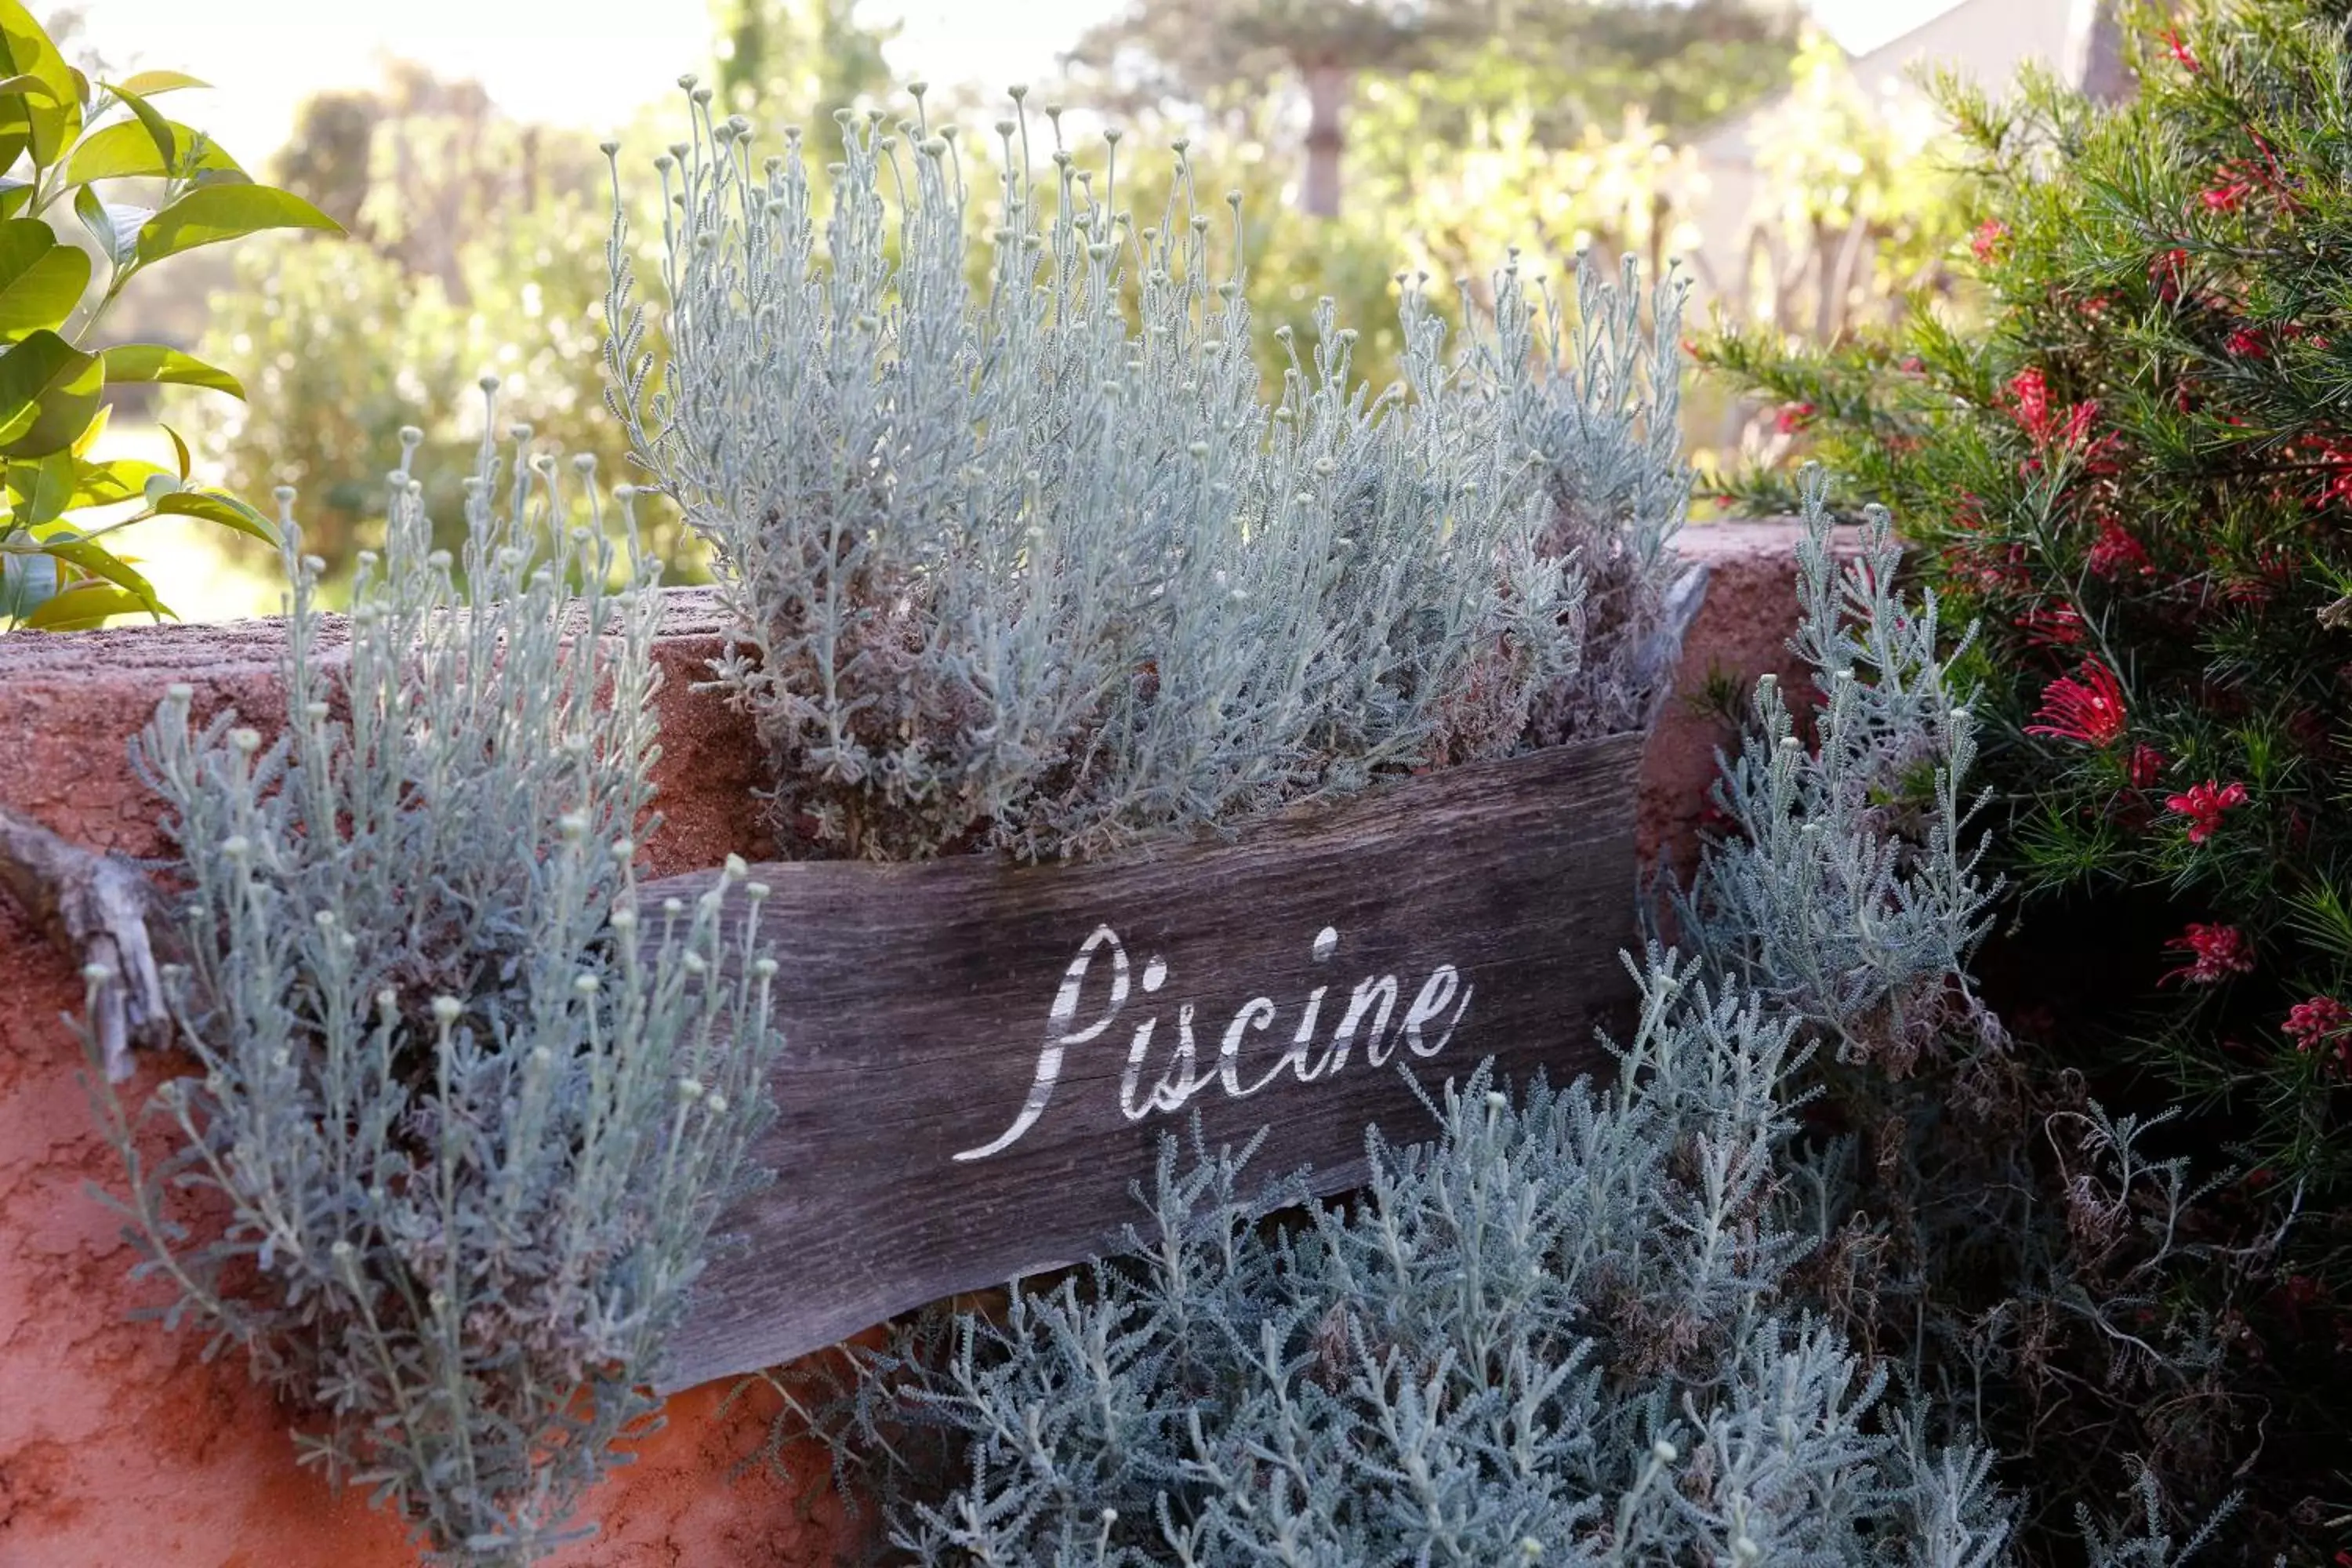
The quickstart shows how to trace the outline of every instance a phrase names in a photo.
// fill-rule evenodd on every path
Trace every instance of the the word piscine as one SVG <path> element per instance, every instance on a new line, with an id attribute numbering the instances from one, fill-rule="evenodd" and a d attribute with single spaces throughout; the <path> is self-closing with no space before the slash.
<path id="1" fill-rule="evenodd" d="M 1474 990 L 1450 963 L 1432 968 L 1391 1034 L 1390 1026 L 1402 993 L 1396 974 L 1368 975 L 1356 984 L 1318 1053 L 1317 1039 L 1329 985 L 1318 985 L 1307 995 L 1286 1047 L 1266 1063 L 1260 1048 L 1245 1065 L 1244 1047 L 1264 1047 L 1282 1012 L 1271 996 L 1256 996 L 1242 1005 L 1224 1026 L 1213 1061 L 1202 1061 L 1194 1031 L 1195 1005 L 1181 1004 L 1174 1022 L 1175 1043 L 1159 1077 L 1146 1084 L 1160 1016 L 1156 1012 L 1134 1026 L 1119 1088 L 1120 1112 L 1129 1121 L 1177 1110 L 1213 1084 L 1237 1100 L 1257 1094 L 1286 1071 L 1309 1084 L 1344 1068 L 1361 1031 L 1363 1059 L 1373 1068 L 1385 1065 L 1400 1043 L 1415 1057 L 1433 1057 L 1445 1047 L 1468 1011 Z M 1171 975 L 1166 960 L 1154 953 L 1134 977 L 1127 950 L 1111 926 L 1103 923 L 1083 942 L 1063 974 L 1049 1013 L 1046 1033 L 1026 1100 L 1009 1127 L 989 1144 L 955 1154 L 956 1161 L 975 1161 L 1000 1153 L 1024 1136 L 1046 1112 L 1069 1051 L 1108 1035 L 1137 990 L 1148 998 L 1160 991 Z M 1339 931 L 1328 925 L 1316 934 L 1309 952 L 1316 964 L 1329 963 L 1339 948 Z M 1077 1019 L 1091 1012 L 1091 1021 L 1077 1028 Z M 1088 1006 L 1090 983 L 1099 1000 Z M 1442 1020 L 1444 1032 L 1428 1032 Z"/>

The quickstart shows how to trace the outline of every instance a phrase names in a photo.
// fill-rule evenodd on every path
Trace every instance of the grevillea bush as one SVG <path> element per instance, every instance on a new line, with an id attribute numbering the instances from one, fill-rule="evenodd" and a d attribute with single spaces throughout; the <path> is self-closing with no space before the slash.
<path id="1" fill-rule="evenodd" d="M 2031 77 L 2008 99 L 1949 91 L 1979 221 L 1966 260 L 1982 288 L 1983 319 L 1965 324 L 1923 303 L 1893 335 L 1812 356 L 1757 337 L 1715 340 L 1707 356 L 1769 398 L 1835 477 L 1841 508 L 1880 500 L 1919 548 L 1916 570 L 1983 631 L 1960 665 L 1981 686 L 2000 864 L 2020 893 L 2014 934 L 1988 956 L 2002 1005 L 2028 1039 L 2036 1095 L 2073 1083 L 2147 1112 L 2178 1102 L 2173 1145 L 2242 1161 L 2226 1226 L 2181 1232 L 2262 1262 L 2228 1282 L 2195 1272 L 2147 1304 L 2144 1337 L 2208 1324 L 2226 1343 L 2170 1450 L 2193 1466 L 2249 1464 L 2257 1503 L 2319 1540 L 2342 1531 L 2344 1406 L 2315 1392 L 2342 1378 L 2352 1274 L 2352 440 L 2342 401 L 2352 363 L 2352 256 L 2341 240 L 2352 215 L 2352 47 L 2339 0 L 2200 0 L 2137 23 L 2137 95 L 2104 108 Z M 1786 476 L 1742 479 L 1752 504 L 1783 505 Z M 2284 1237 L 2276 1255 L 2251 1244 L 2263 1232 Z"/>
<path id="2" fill-rule="evenodd" d="M 1283 805 L 1347 794 L 1383 773 L 1507 753 L 1517 746 L 1638 725 L 1659 671 L 1656 629 L 1688 489 L 1675 428 L 1679 291 L 1584 276 L 1572 324 L 1510 264 L 1490 319 L 1454 347 L 1416 282 L 1402 280 L 1402 383 L 1372 389 L 1350 374 L 1353 332 L 1323 310 L 1311 344 L 1278 329 L 1289 364 L 1269 402 L 1251 350 L 1237 215 L 1200 212 L 1181 143 L 1167 210 L 1138 216 L 1121 208 L 1118 133 L 1097 172 L 1054 140 L 1049 176 L 1033 173 L 1034 121 L 1020 103 L 996 128 L 993 221 L 979 267 L 968 253 L 966 163 L 951 126 L 849 117 L 823 222 L 797 130 L 763 158 L 744 117 L 719 118 L 689 81 L 694 132 L 663 159 L 667 361 L 656 381 L 620 227 L 613 238 L 612 400 L 647 468 L 709 545 L 739 642 L 718 679 L 755 721 L 773 763 L 775 829 L 797 851 L 899 859 L 984 846 L 1034 858 L 1091 853 L 1155 831 L 1234 823 Z"/>
<path id="3" fill-rule="evenodd" d="M 488 438 L 468 495 L 464 594 L 404 463 L 391 477 L 386 548 L 362 555 L 346 641 L 333 636 L 314 598 L 322 563 L 299 554 L 299 525 L 285 520 L 290 614 L 282 711 L 191 721 L 189 690 L 173 690 L 134 752 L 165 808 L 182 887 L 164 922 L 184 962 L 165 972 L 179 1036 L 196 1066 L 132 1108 L 99 1090 L 103 1121 L 129 1169 L 131 1234 L 174 1299 L 165 1316 L 239 1351 L 293 1409 L 304 1458 L 402 1512 L 441 1562 L 525 1563 L 564 1540 L 578 1495 L 608 1465 L 611 1439 L 656 1407 L 648 1387 L 767 1109 L 762 1080 L 778 1039 L 767 1018 L 769 959 L 751 957 L 752 922 L 721 921 L 718 896 L 639 910 L 633 870 L 651 819 L 657 570 L 579 504 L 583 480 L 541 458 L 502 484 Z M 215 1198 L 226 1226 L 191 1229 L 183 1188 Z"/>
<path id="4" fill-rule="evenodd" d="M 2326 0 L 2193 5 L 2146 47 L 2138 97 L 2105 110 L 2037 79 L 2000 102 L 1960 93 L 1949 104 L 1974 153 L 1975 266 L 1990 305 L 1982 327 L 1965 331 L 1924 310 L 1893 340 L 1821 358 L 1787 358 L 1764 341 L 1719 341 L 1715 357 L 1786 404 L 1853 500 L 1882 500 L 1927 551 L 1921 570 L 1986 632 L 1973 664 L 2000 729 L 1991 765 L 2007 802 L 2009 865 L 2030 898 L 2062 914 L 2036 929 L 2090 931 L 2128 951 L 2070 1026 L 2082 1032 L 2116 1002 L 2118 1030 L 2196 1106 L 2222 1108 L 2257 1163 L 2335 1202 L 2352 1189 L 2352 822 L 2342 790 L 2352 707 L 2352 446 L 2340 405 L 2352 347 L 2342 296 L 2352 264 L 2335 237 L 2352 210 L 2352 110 L 2343 6 Z"/>

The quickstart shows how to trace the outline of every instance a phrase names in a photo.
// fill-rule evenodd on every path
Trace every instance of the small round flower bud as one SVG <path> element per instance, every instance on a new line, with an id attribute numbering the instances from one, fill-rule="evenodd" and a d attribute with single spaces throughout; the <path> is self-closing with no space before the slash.
<path id="1" fill-rule="evenodd" d="M 103 985 L 114 979 L 114 972 L 110 967 L 101 963 L 93 962 L 83 966 L 81 973 L 87 984 Z"/>
<path id="2" fill-rule="evenodd" d="M 1663 1438 L 1654 1441 L 1652 1447 L 1652 1455 L 1660 1464 L 1670 1464 L 1675 1462 L 1679 1456 L 1675 1445 Z"/>
<path id="3" fill-rule="evenodd" d="M 165 694 L 168 700 L 175 703 L 185 704 L 193 700 L 193 687 L 187 682 L 175 682 L 167 686 Z"/>
<path id="4" fill-rule="evenodd" d="M 778 971 L 778 962 L 772 957 L 763 956 L 754 961 L 752 971 L 756 977 L 764 980 L 772 978 Z"/>
<path id="5" fill-rule="evenodd" d="M 441 994 L 432 998 L 431 1010 L 435 1018 L 445 1026 L 456 1022 L 462 1011 L 462 1003 L 455 996 Z"/>
<path id="6" fill-rule="evenodd" d="M 592 973 L 583 973 L 576 976 L 572 984 L 574 991 L 583 996 L 594 995 L 601 988 L 601 984 L 597 976 Z"/>
<path id="7" fill-rule="evenodd" d="M 676 1091 L 682 1101 L 691 1103 L 702 1098 L 705 1092 L 705 1086 L 697 1079 L 690 1077 L 682 1077 L 676 1080 Z"/>
<path id="8" fill-rule="evenodd" d="M 713 1093 L 709 1096 L 707 1103 L 709 1112 L 714 1115 L 724 1115 L 729 1108 L 729 1101 L 723 1094 Z"/>
<path id="9" fill-rule="evenodd" d="M 624 935 L 633 932 L 636 926 L 636 914 L 633 908 L 624 905 L 614 911 L 609 923 L 614 931 Z"/>
<path id="10" fill-rule="evenodd" d="M 230 731 L 228 738 L 232 746 L 240 753 L 250 755 L 259 748 L 261 738 L 257 731 L 247 727 L 240 727 Z"/>
<path id="11" fill-rule="evenodd" d="M 231 861 L 240 861 L 247 857 L 251 850 L 251 841 L 242 835 L 234 835 L 221 844 L 221 853 Z"/>

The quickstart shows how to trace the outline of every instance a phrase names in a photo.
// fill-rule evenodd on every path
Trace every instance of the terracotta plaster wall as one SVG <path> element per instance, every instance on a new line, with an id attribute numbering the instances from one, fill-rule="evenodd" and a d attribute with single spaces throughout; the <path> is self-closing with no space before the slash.
<path id="1" fill-rule="evenodd" d="M 45 944 L 5 895 L 0 895 L 0 1568 L 404 1568 L 417 1559 L 396 1522 L 298 1466 L 282 1416 L 232 1356 L 205 1363 L 199 1337 L 132 1317 L 163 1295 L 127 1279 L 131 1253 L 91 1187 L 120 1184 L 115 1156 L 93 1132 L 80 1046 L 63 1018 L 80 1005 L 74 963 Z M 139 857 L 162 853 L 153 805 L 127 765 L 124 749 L 173 681 L 192 685 L 199 719 L 229 706 L 271 714 L 280 633 L 273 622 L 152 628 L 0 640 L 0 800 L 79 842 Z M 784 1483 L 751 1461 L 767 1431 L 768 1406 L 713 1384 L 673 1398 L 666 1425 L 587 1501 L 599 1533 L 556 1560 L 564 1568 L 817 1568 L 846 1536 L 836 1499 Z M 673 592 L 666 637 L 656 874 L 712 866 L 732 852 L 761 857 L 751 793 L 760 774 L 751 737 L 713 695 L 688 689 L 718 647 L 718 622 L 707 594 Z M 1715 565 L 1708 602 L 1692 635 L 1682 672 L 1686 691 L 1715 669 L 1748 676 L 1788 664 L 1790 526 L 1745 523 L 1691 530 L 1685 550 Z M 1642 819 L 1644 849 L 1687 853 L 1722 728 L 1676 701 L 1663 720 L 1645 768 Z M 178 1064 L 151 1060 L 127 1092 L 139 1096 Z M 821 1462 L 803 1455 L 800 1475 L 822 1478 Z"/>

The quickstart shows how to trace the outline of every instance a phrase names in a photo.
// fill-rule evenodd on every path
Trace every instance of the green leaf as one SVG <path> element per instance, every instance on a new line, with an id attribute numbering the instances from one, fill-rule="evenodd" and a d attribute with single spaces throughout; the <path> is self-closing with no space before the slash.
<path id="1" fill-rule="evenodd" d="M 50 83 L 37 75 L 20 73 L 0 80 L 0 95 L 13 94 L 54 100 L 54 90 Z"/>
<path id="2" fill-rule="evenodd" d="M 167 610 L 125 589 L 102 582 L 84 582 L 46 599 L 20 623 L 26 628 L 56 632 L 95 629 L 111 616 L 143 612 L 169 614 Z"/>
<path id="3" fill-rule="evenodd" d="M 76 193 L 73 211 L 115 267 L 120 268 L 130 263 L 135 252 L 141 228 L 152 215 L 152 209 L 103 202 L 87 184 Z"/>
<path id="4" fill-rule="evenodd" d="M 143 129 L 160 158 L 162 166 L 167 173 L 176 171 L 180 143 L 171 124 L 134 91 L 110 84 L 103 84 L 131 111 L 138 124 Z"/>
<path id="5" fill-rule="evenodd" d="M 97 355 L 81 353 L 51 330 L 38 329 L 0 353 L 0 454 L 14 458 L 38 458 L 68 447 L 82 434 L 99 410 L 104 382 L 102 363 Z"/>
<path id="6" fill-rule="evenodd" d="M 170 383 L 218 390 L 243 400 L 242 384 L 233 374 L 183 352 L 162 344 L 134 343 L 111 346 L 101 351 L 108 385 L 128 383 Z"/>
<path id="7" fill-rule="evenodd" d="M 47 224 L 32 219 L 12 218 L 0 221 L 0 334 L 17 336 L 37 328 L 61 326 L 78 305 L 89 282 L 91 268 L 89 258 L 76 247 L 60 244 Z"/>
<path id="8" fill-rule="evenodd" d="M 97 180 L 140 177 L 159 177 L 176 172 L 245 174 L 232 157 L 207 140 L 194 158 L 192 170 L 173 171 L 163 163 L 153 131 L 139 120 L 118 121 L 95 131 L 77 146 L 66 163 L 66 182 L 82 185 Z M 173 139 L 176 156 L 184 156 L 199 134 L 189 126 L 156 117 Z"/>
<path id="9" fill-rule="evenodd" d="M 51 167 L 74 140 L 81 122 L 80 100 L 73 72 L 41 26 L 19 0 L 0 0 L 0 68 L 13 76 L 33 76 L 48 89 L 46 100 L 27 93 L 0 94 L 0 146 L 19 136 L 19 149 L 28 145 L 37 167 Z"/>
<path id="10" fill-rule="evenodd" d="M 167 91 L 191 88 L 210 88 L 213 84 L 183 72 L 167 69 L 151 69 L 138 72 L 128 78 L 114 89 L 119 93 L 126 90 L 146 96 L 152 96 Z"/>
<path id="11" fill-rule="evenodd" d="M 142 266 L 205 245 L 226 241 L 272 228 L 310 228 L 341 234 L 341 226 L 304 199 L 277 188 L 249 184 L 204 186 L 191 190 L 155 214 L 138 233 L 137 258 Z"/>
<path id="12" fill-rule="evenodd" d="M 69 452 L 59 452 L 37 459 L 8 463 L 6 479 L 14 526 L 36 530 L 63 515 L 71 504 L 76 489 L 76 460 Z"/>
<path id="13" fill-rule="evenodd" d="M 192 468 L 191 453 L 184 438 L 170 425 L 158 425 L 172 441 L 176 456 L 178 479 L 184 484 L 187 481 Z"/>
<path id="14" fill-rule="evenodd" d="M 160 497 L 153 505 L 158 515 L 183 515 L 211 521 L 276 546 L 281 542 L 278 528 L 256 510 L 231 496 L 217 491 L 181 490 Z"/>
<path id="15" fill-rule="evenodd" d="M 15 218 L 28 205 L 37 189 L 34 182 L 0 176 L 0 218 Z"/>
<path id="16" fill-rule="evenodd" d="M 166 613 L 150 583 L 138 571 L 97 542 L 83 539 L 52 541 L 44 545 L 42 552 L 71 565 L 87 575 L 105 581 L 139 596 L 142 607 L 158 614 Z"/>
<path id="17" fill-rule="evenodd" d="M 67 504 L 69 510 L 144 500 L 146 481 L 152 476 L 169 476 L 170 470 L 142 459 L 123 458 L 96 461 L 77 458 L 74 492 Z"/>

